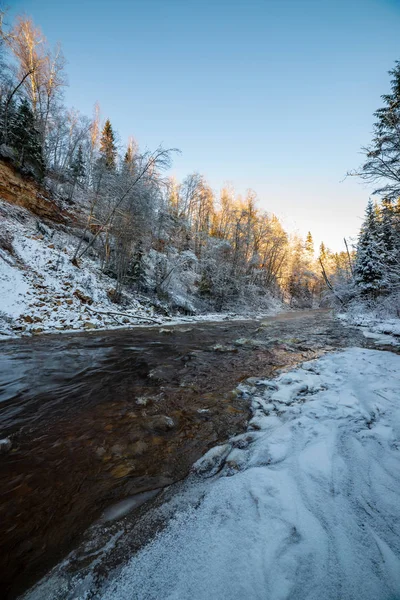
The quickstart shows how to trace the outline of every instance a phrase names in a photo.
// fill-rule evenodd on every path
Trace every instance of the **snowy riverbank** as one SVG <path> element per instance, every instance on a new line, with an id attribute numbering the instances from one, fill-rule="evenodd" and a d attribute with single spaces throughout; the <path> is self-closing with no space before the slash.
<path id="1" fill-rule="evenodd" d="M 360 312 L 339 313 L 337 316 L 341 321 L 351 326 L 355 326 L 360 328 L 364 336 L 375 340 L 377 344 L 384 344 L 396 346 L 400 344 L 400 318 L 387 318 L 372 312 Z"/>
<path id="2" fill-rule="evenodd" d="M 0 200 L 0 340 L 23 335 L 122 328 L 140 325 L 192 322 L 200 320 L 218 320 L 255 317 L 254 311 L 251 315 L 227 313 L 168 316 L 168 306 L 160 306 L 160 312 L 150 299 L 128 291 L 124 292 L 125 302 L 122 306 L 111 301 L 116 280 L 102 273 L 99 261 L 94 258 L 83 258 L 79 268 L 72 264 L 71 258 L 79 240 L 71 229 L 59 226 L 49 227 L 24 208 L 10 205 Z M 283 310 L 282 302 L 271 298 L 268 306 L 259 316 L 273 315 Z"/>
<path id="3" fill-rule="evenodd" d="M 219 452 L 214 450 L 196 466 L 199 471 L 204 463 L 214 469 L 217 462 L 223 470 L 198 489 L 199 508 L 191 507 L 178 513 L 168 528 L 126 566 L 116 580 L 109 583 L 101 597 L 110 600 L 137 598 L 255 599 L 314 598 L 375 600 L 398 596 L 400 586 L 400 357 L 391 354 L 359 349 L 354 349 L 324 357 L 270 382 L 261 380 L 255 387 L 242 386 L 243 393 L 252 393 L 253 416 L 248 432 Z"/>
<path id="4" fill-rule="evenodd" d="M 194 472 L 173 501 L 173 517 L 165 530 L 113 574 L 94 596 L 106 600 L 184 599 L 253 600 L 313 599 L 382 600 L 398 597 L 400 586 L 400 356 L 386 352 L 355 348 L 323 356 L 273 380 L 250 380 L 237 390 L 250 399 L 253 414 L 247 432 L 210 451 L 194 465 Z M 47 597 L 64 598 L 71 586 L 54 575 L 26 595 L 31 600 Z M 74 598 L 87 599 L 93 597 L 89 575 L 84 581 L 76 580 Z"/>

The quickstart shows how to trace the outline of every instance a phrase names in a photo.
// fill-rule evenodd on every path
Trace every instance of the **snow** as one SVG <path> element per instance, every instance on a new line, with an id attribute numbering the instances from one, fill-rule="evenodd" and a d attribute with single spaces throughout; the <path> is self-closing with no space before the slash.
<path id="1" fill-rule="evenodd" d="M 101 329 L 123 328 L 152 323 L 178 324 L 200 321 L 220 321 L 226 319 L 246 319 L 249 315 L 226 313 L 170 317 L 157 314 L 152 301 L 125 290 L 126 305 L 120 307 L 111 301 L 109 294 L 115 287 L 115 280 L 102 273 L 99 262 L 95 257 L 83 257 L 79 268 L 72 264 L 71 259 L 79 241 L 72 229 L 55 225 L 51 228 L 23 208 L 14 206 L 0 200 L 0 340 L 13 336 Z M 282 310 L 282 304 L 277 300 L 271 299 L 269 308 L 257 316 L 275 314 Z M 185 304 L 182 299 L 178 305 Z"/>
<path id="2" fill-rule="evenodd" d="M 107 293 L 115 287 L 115 281 L 103 274 L 97 261 L 87 258 L 83 259 L 79 269 L 70 262 L 79 239 L 71 231 L 58 225 L 50 228 L 26 210 L 0 201 L 0 339 L 14 335 L 29 335 L 35 333 L 110 328 L 148 322 L 149 319 L 157 321 L 153 308 L 140 302 L 132 295 L 128 298 L 130 306 L 122 308 L 112 303 Z M 103 314 L 122 311 L 125 315 Z"/>
<path id="3" fill-rule="evenodd" d="M 398 597 L 400 590 L 400 357 L 391 353 L 354 348 L 322 357 L 274 380 L 241 384 L 238 392 L 251 395 L 253 413 L 248 432 L 210 451 L 196 463 L 190 484 L 183 488 L 177 513 L 166 528 L 109 580 L 97 597 L 105 600 L 158 599 L 181 600 L 185 598 L 229 600 L 334 599 L 380 600 Z"/>
<path id="4" fill-rule="evenodd" d="M 394 346 L 400 345 L 400 318 L 386 318 L 374 312 L 362 311 L 357 311 L 338 314 L 338 318 L 344 322 L 354 326 L 360 327 L 364 336 L 371 339 L 375 339 L 377 344 L 386 344 Z"/>
<path id="5" fill-rule="evenodd" d="M 12 318 L 19 317 L 24 311 L 26 307 L 26 297 L 30 287 L 25 280 L 22 272 L 17 269 L 12 263 L 7 262 L 0 252 L 0 284 L 1 296 L 0 311 Z"/>

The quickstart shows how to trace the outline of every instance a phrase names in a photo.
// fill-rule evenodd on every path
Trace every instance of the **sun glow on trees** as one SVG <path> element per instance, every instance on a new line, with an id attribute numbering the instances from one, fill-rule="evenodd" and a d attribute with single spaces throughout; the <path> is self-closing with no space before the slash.
<path id="1" fill-rule="evenodd" d="M 305 242 L 296 236 L 288 236 L 277 217 L 258 208 L 256 193 L 250 189 L 243 198 L 228 186 L 216 194 L 202 174 L 191 173 L 181 183 L 166 177 L 165 170 L 170 166 L 175 150 L 161 148 L 143 153 L 133 138 L 121 149 L 110 117 L 103 122 L 97 102 L 92 119 L 64 106 L 62 92 L 66 84 L 65 63 L 60 45 L 50 49 L 42 32 L 29 17 L 22 16 L 8 30 L 2 22 L 1 33 L 0 62 L 4 62 L 0 82 L 0 140 L 7 155 L 21 171 L 43 182 L 48 189 L 64 197 L 85 217 L 79 241 L 72 259 L 75 264 L 89 254 L 99 259 L 103 272 L 115 279 L 114 300 L 123 301 L 124 287 L 133 288 L 189 312 L 196 310 L 224 310 L 243 307 L 267 308 L 273 298 L 289 301 L 294 306 L 312 306 L 321 296 L 321 279 L 313 256 L 311 233 Z"/>

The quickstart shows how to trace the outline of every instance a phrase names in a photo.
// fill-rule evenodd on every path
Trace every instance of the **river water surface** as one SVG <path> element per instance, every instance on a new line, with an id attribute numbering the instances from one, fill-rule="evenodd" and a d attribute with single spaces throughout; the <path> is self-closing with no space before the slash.
<path id="1" fill-rule="evenodd" d="M 155 495 L 158 491 L 185 477 L 193 463 L 211 447 L 244 430 L 249 414 L 248 403 L 234 392 L 238 382 L 251 377 L 270 377 L 278 370 L 341 347 L 374 345 L 357 330 L 344 326 L 332 318 L 327 310 L 283 314 L 258 320 L 188 323 L 183 325 L 67 335 L 50 335 L 3 342 L 0 347 L 0 438 L 11 438 L 12 448 L 0 455 L 0 574 L 3 597 L 14 598 L 36 581 L 78 544 L 87 528 L 102 516 L 105 522 L 132 510 Z"/>

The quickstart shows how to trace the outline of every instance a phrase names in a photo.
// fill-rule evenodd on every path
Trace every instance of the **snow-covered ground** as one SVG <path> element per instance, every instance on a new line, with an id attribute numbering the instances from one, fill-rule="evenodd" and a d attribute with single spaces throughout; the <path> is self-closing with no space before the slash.
<path id="1" fill-rule="evenodd" d="M 100 591 L 94 591 L 90 576 L 73 585 L 57 572 L 26 596 L 31 600 L 45 597 L 114 600 L 244 600 L 340 600 L 394 600 L 400 597 L 400 356 L 387 352 L 355 348 L 323 356 L 273 380 L 248 381 L 237 390 L 250 399 L 253 414 L 247 432 L 210 451 L 194 465 L 192 474 L 178 495 L 173 517 L 165 529 L 120 569 L 110 575 Z"/>
<path id="2" fill-rule="evenodd" d="M 90 259 L 84 259 L 79 269 L 70 262 L 79 239 L 65 228 L 57 226 L 51 229 L 25 209 L 0 201 L 0 338 L 15 335 L 49 332 L 90 329 L 128 325 L 135 322 L 148 322 L 154 319 L 153 308 L 141 303 L 133 297 L 129 298 L 129 309 L 124 309 L 113 304 L 108 295 L 115 286 L 115 282 L 102 273 L 97 262 Z M 122 312 L 127 314 L 106 314 Z"/>
<path id="3" fill-rule="evenodd" d="M 359 311 L 345 313 L 340 313 L 337 315 L 340 320 L 350 325 L 360 327 L 365 337 L 366 337 L 376 340 L 376 343 L 392 345 L 400 345 L 400 318 L 385 318 L 375 313 L 362 311 Z"/>
<path id="4" fill-rule="evenodd" d="M 50 332 L 62 332 L 135 326 L 139 324 L 154 324 L 188 322 L 200 320 L 222 320 L 228 318 L 246 318 L 246 315 L 216 314 L 171 317 L 157 314 L 153 303 L 144 297 L 139 298 L 133 293 L 125 292 L 126 303 L 123 307 L 112 302 L 111 295 L 115 287 L 115 280 L 102 273 L 99 262 L 93 258 L 83 258 L 79 268 L 72 264 L 71 259 L 79 240 L 68 228 L 58 226 L 50 227 L 26 210 L 0 200 L 0 339 L 6 339 L 12 336 L 27 335 Z M 260 315 L 275 314 L 283 309 L 279 301 L 271 299 L 271 308 Z"/>

